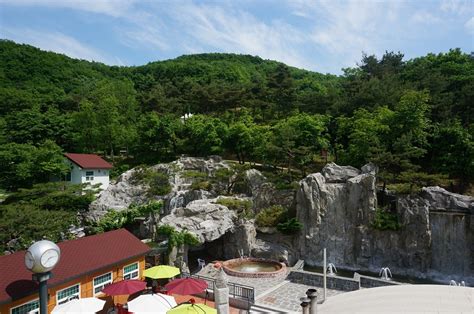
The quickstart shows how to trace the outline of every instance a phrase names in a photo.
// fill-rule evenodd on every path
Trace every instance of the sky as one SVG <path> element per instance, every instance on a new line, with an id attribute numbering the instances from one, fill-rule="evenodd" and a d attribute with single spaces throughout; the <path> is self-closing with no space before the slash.
<path id="1" fill-rule="evenodd" d="M 460 48 L 467 53 L 474 51 L 474 0 L 396 0 L 390 1 L 360 0 L 348 1 L 328 0 L 225 0 L 203 1 L 163 0 L 0 0 L 0 38 L 33 45 L 41 49 L 65 54 L 71 57 L 101 62 L 111 65 L 141 65 L 151 62 L 175 58 L 184 54 L 219 52 L 257 55 L 264 59 L 277 60 L 296 67 L 324 73 L 341 74 L 343 68 L 356 66 L 364 53 L 381 57 L 385 51 L 403 52 L 406 59 L 422 56 L 431 53 L 447 52 L 451 48 Z"/>

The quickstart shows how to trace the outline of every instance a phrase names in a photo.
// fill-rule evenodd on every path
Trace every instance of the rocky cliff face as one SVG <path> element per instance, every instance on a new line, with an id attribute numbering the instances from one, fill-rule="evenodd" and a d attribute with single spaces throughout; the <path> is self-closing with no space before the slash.
<path id="1" fill-rule="evenodd" d="M 381 267 L 389 267 L 396 274 L 443 280 L 449 279 L 462 280 L 474 284 L 474 258 L 472 228 L 472 218 L 474 207 L 474 200 L 469 197 L 450 193 L 438 187 L 424 188 L 420 195 L 400 197 L 397 202 L 397 215 L 402 226 L 398 231 L 384 230 L 377 230 L 372 227 L 376 205 L 376 197 L 374 169 L 366 166 L 361 173 L 353 168 L 346 168 L 330 164 L 320 173 L 310 175 L 301 181 L 297 196 L 297 215 L 300 221 L 305 222 L 299 241 L 299 256 L 309 264 L 322 265 L 322 249 L 327 248 L 329 261 L 340 267 L 378 272 Z"/>
<path id="2" fill-rule="evenodd" d="M 472 231 L 474 227 L 474 200 L 470 197 L 450 193 L 439 187 L 426 187 L 419 195 L 398 197 L 394 206 L 401 228 L 396 231 L 375 229 L 372 225 L 377 207 L 375 179 L 376 167 L 369 164 L 360 169 L 329 164 L 319 173 L 311 174 L 301 180 L 297 191 L 279 191 L 256 169 L 247 170 L 244 174 L 244 194 L 232 195 L 235 199 L 252 200 L 254 213 L 265 207 L 277 204 L 296 208 L 297 218 L 305 225 L 298 236 L 284 236 L 279 233 L 264 233 L 262 229 L 256 230 L 253 220 L 239 218 L 235 212 L 217 202 L 219 195 L 214 191 L 191 189 L 192 180 L 185 175 L 186 171 L 198 171 L 212 178 L 219 169 L 232 169 L 229 165 L 218 158 L 203 159 L 197 158 L 182 158 L 172 163 L 155 165 L 153 169 L 167 173 L 171 187 L 170 194 L 152 197 L 164 200 L 164 209 L 158 224 L 169 224 L 179 229 L 186 229 L 197 235 L 207 250 L 216 256 L 230 258 L 237 257 L 241 249 L 244 255 L 271 258 L 292 263 L 300 258 L 310 265 L 322 265 L 322 249 L 327 248 L 329 261 L 342 268 L 378 272 L 381 267 L 388 267 L 396 274 L 443 280 L 463 280 L 474 286 L 474 240 Z M 107 208 L 121 210 L 133 203 L 143 203 L 148 201 L 147 186 L 133 183 L 134 169 L 122 175 L 115 184 L 111 184 L 92 205 L 93 213 L 100 214 Z"/>

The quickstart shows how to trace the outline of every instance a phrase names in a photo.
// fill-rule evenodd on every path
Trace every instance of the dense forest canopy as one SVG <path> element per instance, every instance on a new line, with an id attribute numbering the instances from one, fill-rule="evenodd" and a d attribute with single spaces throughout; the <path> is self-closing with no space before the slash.
<path id="1" fill-rule="evenodd" d="M 78 224 L 78 213 L 86 211 L 94 193 L 83 194 L 81 186 L 67 186 L 63 183 L 46 183 L 53 177 L 59 177 L 68 171 L 63 161 L 63 152 L 98 153 L 114 163 L 114 176 L 136 165 L 170 161 L 182 154 L 194 156 L 221 155 L 228 159 L 262 164 L 275 179 L 279 188 L 293 188 L 295 182 L 309 172 L 318 171 L 328 161 L 359 167 L 370 161 L 379 166 L 379 181 L 392 190 L 407 194 L 424 185 L 441 185 L 453 191 L 471 193 L 474 174 L 474 56 L 457 49 L 407 60 L 401 52 L 387 52 L 381 57 L 363 54 L 357 67 L 344 69 L 343 76 L 322 74 L 290 67 L 278 62 L 265 60 L 254 56 L 216 53 L 185 56 L 136 67 L 119 67 L 81 60 L 0 39 L 0 201 L 0 247 L 0 251 L 12 251 L 25 248 L 33 241 L 43 237 L 56 241 L 67 238 L 69 226 Z M 124 217 L 113 216 L 105 224 L 110 227 Z M 193 113 L 192 117 L 185 119 L 180 118 L 186 113 Z"/>
<path id="2" fill-rule="evenodd" d="M 453 180 L 454 184 L 465 189 L 474 177 L 473 111 L 474 81 L 474 57 L 457 49 L 408 60 L 399 52 L 387 52 L 381 57 L 363 54 L 358 67 L 345 69 L 342 76 L 322 74 L 290 67 L 278 62 L 265 60 L 254 56 L 216 53 L 183 56 L 172 60 L 153 62 L 139 67 L 120 67 L 74 59 L 3 39 L 0 43 L 0 188 L 10 192 L 48 181 L 49 177 L 67 171 L 60 163 L 62 152 L 95 152 L 114 159 L 117 170 L 133 165 L 171 160 L 182 153 L 200 157 L 216 153 L 243 162 L 249 161 L 298 170 L 303 174 L 316 169 L 323 162 L 321 152 L 328 152 L 329 160 L 358 167 L 371 160 L 381 168 L 381 176 L 391 184 L 436 176 Z M 115 159 L 119 152 L 126 152 L 128 159 Z M 179 117 L 189 112 L 194 116 L 184 121 Z"/>

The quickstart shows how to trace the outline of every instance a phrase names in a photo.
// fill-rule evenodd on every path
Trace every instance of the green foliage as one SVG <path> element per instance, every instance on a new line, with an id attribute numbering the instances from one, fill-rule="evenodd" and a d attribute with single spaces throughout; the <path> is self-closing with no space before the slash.
<path id="1" fill-rule="evenodd" d="M 27 188 L 37 183 L 46 182 L 55 177 L 60 178 L 69 170 L 64 160 L 61 148 L 51 141 L 47 140 L 38 147 L 28 144 L 23 144 L 11 143 L 0 145 L 0 187 L 10 191 L 15 190 L 21 187 Z"/>
<path id="2" fill-rule="evenodd" d="M 299 232 L 302 228 L 303 224 L 298 221 L 297 218 L 293 217 L 294 218 L 289 219 L 284 222 L 278 224 L 277 226 L 277 230 L 285 234 L 295 234 Z"/>
<path id="3" fill-rule="evenodd" d="M 68 239 L 69 235 L 68 229 L 73 225 L 77 225 L 77 212 L 85 211 L 94 198 L 93 191 L 87 190 L 83 191 L 82 186 L 59 183 L 36 184 L 30 189 L 21 189 L 14 193 L 10 193 L 0 205 L 0 248 L 1 251 L 8 250 L 13 251 L 27 248 L 32 242 L 46 238 L 53 241 L 60 241 Z"/>
<path id="4" fill-rule="evenodd" d="M 161 201 L 153 201 L 146 204 L 140 206 L 134 205 L 125 210 L 120 211 L 110 210 L 98 221 L 94 222 L 89 225 L 91 233 L 96 234 L 118 229 L 126 227 L 133 223 L 136 218 L 141 217 L 147 216 L 151 214 L 160 212 L 163 205 Z"/>
<path id="5" fill-rule="evenodd" d="M 275 205 L 270 207 L 266 208 L 261 211 L 256 215 L 256 219 L 255 221 L 258 226 L 263 227 L 276 227 L 280 223 L 284 222 L 288 214 L 288 210 L 283 207 L 279 205 Z"/>
<path id="6" fill-rule="evenodd" d="M 374 229 L 381 230 L 394 230 L 394 231 L 398 230 L 402 227 L 401 226 L 398 221 L 398 218 L 396 214 L 392 213 L 386 209 L 382 208 L 377 208 L 375 212 L 375 216 L 373 221 L 371 225 Z"/>
<path id="7" fill-rule="evenodd" d="M 67 230 L 72 225 L 77 224 L 77 220 L 76 213 L 68 211 L 58 210 L 47 210 L 39 208 L 35 204 L 23 203 L 0 205 L 0 234 L 0 252 L 22 250 L 27 248 L 34 242 L 43 239 L 48 239 L 54 242 L 62 241 L 67 239 L 69 235 Z"/>
<path id="8" fill-rule="evenodd" d="M 198 238 L 193 234 L 186 230 L 176 231 L 174 227 L 167 225 L 162 225 L 157 228 L 157 233 L 168 238 L 168 248 L 170 252 L 174 247 L 179 247 L 183 245 L 196 246 L 200 244 Z"/>
<path id="9" fill-rule="evenodd" d="M 50 182 L 52 183 L 38 184 L 29 189 L 20 189 L 16 192 L 10 194 L 2 204 L 8 204 L 29 203 L 40 209 L 59 211 L 82 212 L 87 211 L 90 204 L 95 198 L 96 189 L 84 189 L 84 185 L 75 185 L 62 182 Z"/>
<path id="10" fill-rule="evenodd" d="M 190 189 L 195 190 L 205 190 L 209 191 L 212 189 L 212 185 L 211 182 L 207 181 L 196 181 L 191 184 Z"/>
<path id="11" fill-rule="evenodd" d="M 232 210 L 236 211 L 239 217 L 246 218 L 252 218 L 254 214 L 253 215 L 252 206 L 252 201 L 248 200 L 244 200 L 235 198 L 219 198 L 216 203 L 227 207 Z"/>
<path id="12" fill-rule="evenodd" d="M 60 176 L 64 169 L 58 169 L 58 151 L 107 153 L 113 161 L 117 151 L 124 150 L 130 153 L 129 165 L 142 163 L 151 164 L 171 160 L 182 154 L 197 156 L 221 154 L 242 164 L 248 161 L 283 168 L 293 177 L 295 168 L 302 174 L 318 170 L 321 150 L 329 151 L 330 159 L 338 163 L 360 166 L 368 161 L 377 163 L 385 180 L 396 183 L 396 177 L 403 172 L 444 173 L 466 186 L 474 179 L 472 126 L 474 87 L 474 58 L 458 49 L 408 60 L 399 52 L 387 52 L 381 56 L 363 55 L 358 67 L 345 69 L 343 76 L 327 75 L 289 67 L 281 63 L 247 55 L 221 54 L 192 55 L 136 67 L 117 67 L 79 60 L 1 39 L 0 46 L 0 187 L 9 191 L 47 181 L 49 176 Z M 210 179 L 209 184 L 195 183 L 201 187 L 230 193 L 236 182 Z M 153 194 L 163 194 L 161 176 L 157 185 L 151 188 Z M 188 111 L 195 115 L 183 122 L 179 117 Z M 50 157 L 44 151 L 53 152 Z"/>
<path id="13" fill-rule="evenodd" d="M 171 186 L 169 182 L 169 177 L 167 173 L 163 170 L 159 169 L 155 170 L 153 168 L 142 166 L 136 169 L 131 178 L 131 182 L 135 184 L 144 184 L 148 186 L 148 194 L 153 196 L 154 195 L 165 195 L 171 192 Z"/>
<path id="14" fill-rule="evenodd" d="M 264 171 L 263 173 L 268 180 L 268 181 L 272 183 L 277 190 L 287 190 L 296 189 L 298 186 L 298 180 L 303 178 L 300 174 L 295 174 L 289 173 L 286 171 Z"/>
<path id="15" fill-rule="evenodd" d="M 446 175 L 436 174 L 430 174 L 422 172 L 408 172 L 403 172 L 396 177 L 396 183 L 387 184 L 387 188 L 396 192 L 399 194 L 411 194 L 420 192 L 422 187 L 427 186 L 441 186 L 448 187 L 452 182 Z"/>

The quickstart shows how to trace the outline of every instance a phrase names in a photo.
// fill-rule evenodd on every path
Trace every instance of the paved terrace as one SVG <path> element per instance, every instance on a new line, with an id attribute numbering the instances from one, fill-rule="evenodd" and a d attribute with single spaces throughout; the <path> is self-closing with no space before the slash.
<path id="1" fill-rule="evenodd" d="M 286 275 L 276 278 L 248 278 L 231 276 L 227 275 L 228 281 L 239 284 L 253 287 L 255 291 L 256 305 L 272 308 L 286 313 L 301 312 L 300 298 L 305 296 L 306 291 L 311 288 L 317 289 L 319 295 L 318 300 L 321 300 L 323 295 L 323 289 L 319 287 L 310 286 L 303 284 L 296 283 L 286 280 Z M 208 264 L 205 268 L 198 272 L 197 275 L 213 278 L 216 276 L 217 272 L 211 264 Z M 338 290 L 327 289 L 327 297 L 333 296 L 343 292 Z"/>

